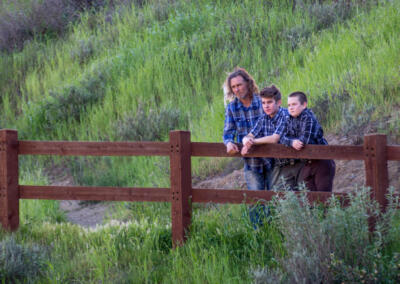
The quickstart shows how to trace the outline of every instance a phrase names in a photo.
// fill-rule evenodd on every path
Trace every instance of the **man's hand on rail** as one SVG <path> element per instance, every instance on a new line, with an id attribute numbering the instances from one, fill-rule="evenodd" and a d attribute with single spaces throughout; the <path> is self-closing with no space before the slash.
<path id="1" fill-rule="evenodd" d="M 239 152 L 239 149 L 237 145 L 231 142 L 230 142 L 226 145 L 227 149 L 227 153 L 230 155 L 233 155 Z"/>

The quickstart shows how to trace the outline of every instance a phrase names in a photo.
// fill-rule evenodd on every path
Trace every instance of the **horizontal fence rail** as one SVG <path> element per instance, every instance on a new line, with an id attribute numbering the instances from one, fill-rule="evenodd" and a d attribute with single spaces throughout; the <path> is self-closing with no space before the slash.
<path id="1" fill-rule="evenodd" d="M 387 146 L 387 150 L 388 160 L 395 160 L 400 161 L 400 147 L 398 146 Z"/>
<path id="2" fill-rule="evenodd" d="M 170 202 L 171 198 L 170 197 L 169 188 L 132 188 L 110 187 L 97 187 L 75 186 L 40 186 L 20 185 L 19 188 L 20 193 L 19 195 L 21 199 L 37 199 L 60 200 L 85 200 L 108 201 L 138 201 L 161 202 Z"/>
<path id="3" fill-rule="evenodd" d="M 192 213 L 191 203 L 225 203 L 238 204 L 242 203 L 251 204 L 268 201 L 275 196 L 284 196 L 283 192 L 245 190 L 233 189 L 206 189 L 192 188 L 191 157 L 241 157 L 240 154 L 228 155 L 224 143 L 190 142 L 190 131 L 171 131 L 169 142 L 87 142 L 65 141 L 19 141 L 16 130 L 0 130 L 0 221 L 6 230 L 16 230 L 19 225 L 19 199 L 80 200 L 113 201 L 132 201 L 171 202 L 172 237 L 174 247 L 181 244 L 186 240 Z M 18 185 L 18 155 L 96 156 L 168 156 L 170 160 L 170 188 L 143 188 L 88 186 L 60 186 Z M 388 186 L 388 175 L 387 160 L 400 160 L 400 146 L 387 146 L 386 135 L 376 134 L 364 136 L 364 144 L 360 146 L 338 145 L 307 145 L 301 152 L 282 145 L 273 144 L 256 146 L 246 157 L 266 157 L 311 159 L 364 160 L 366 177 L 366 186 L 371 186 L 373 197 L 379 202 L 381 209 L 385 211 L 387 201 L 385 197 Z M 306 192 L 309 201 L 327 202 L 334 194 L 346 206 L 348 202 L 347 193 L 315 192 Z"/>
<path id="4" fill-rule="evenodd" d="M 302 151 L 298 151 L 280 144 L 266 144 L 264 145 L 259 145 L 250 153 L 245 156 L 248 157 L 263 157 L 286 158 L 296 158 L 307 159 L 305 158 L 319 159 L 354 160 L 364 160 L 363 147 L 361 146 L 341 146 L 329 145 L 329 147 L 322 145 L 307 145 Z M 226 152 L 226 148 L 224 144 L 220 143 L 192 142 L 192 156 L 215 157 L 241 157 L 240 153 L 233 155 L 228 155 Z"/>
<path id="5" fill-rule="evenodd" d="M 170 152 L 170 144 L 166 142 L 82 142 L 60 141 L 19 141 L 19 155 L 51 155 L 74 156 L 169 156 Z"/>
<path id="6" fill-rule="evenodd" d="M 270 201 L 273 197 L 278 196 L 284 196 L 285 192 L 267 191 L 246 190 L 242 190 L 214 189 L 195 189 L 194 187 L 193 191 L 192 202 L 205 203 L 211 202 L 216 203 L 223 203 L 242 204 L 240 203 L 252 204 L 264 201 Z M 307 192 L 306 194 L 310 202 L 325 202 L 332 197 L 332 192 Z M 346 204 L 347 193 L 334 193 L 334 195 L 341 199 Z M 301 194 L 300 192 L 296 192 L 296 194 Z"/>

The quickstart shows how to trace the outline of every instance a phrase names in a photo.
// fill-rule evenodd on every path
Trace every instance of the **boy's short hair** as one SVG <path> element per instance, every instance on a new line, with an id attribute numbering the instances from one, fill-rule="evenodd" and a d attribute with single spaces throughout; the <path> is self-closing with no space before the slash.
<path id="1" fill-rule="evenodd" d="M 282 98 L 280 90 L 274 85 L 273 84 L 271 85 L 266 87 L 262 89 L 260 93 L 260 97 L 265 98 L 273 98 L 275 101 L 276 102 L 280 100 Z"/>
<path id="2" fill-rule="evenodd" d="M 287 97 L 297 97 L 299 100 L 300 104 L 305 104 L 303 103 L 307 102 L 307 97 L 305 93 L 300 91 L 295 91 L 297 92 L 293 92 Z"/>

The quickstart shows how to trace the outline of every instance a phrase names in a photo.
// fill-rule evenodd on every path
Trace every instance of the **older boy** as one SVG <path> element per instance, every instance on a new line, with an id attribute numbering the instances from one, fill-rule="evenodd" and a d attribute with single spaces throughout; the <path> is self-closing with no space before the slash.
<path id="1" fill-rule="evenodd" d="M 288 98 L 288 108 L 290 116 L 289 120 L 287 122 L 286 129 L 283 136 L 280 138 L 280 142 L 297 150 L 301 150 L 306 144 L 327 145 L 327 141 L 323 137 L 323 130 L 312 111 L 307 108 L 307 96 L 302 92 L 298 91 L 290 94 Z M 299 175 L 299 182 L 304 181 L 307 188 L 311 191 L 332 191 L 333 180 L 335 173 L 335 164 L 333 160 L 307 160 Z"/>
<path id="2" fill-rule="evenodd" d="M 274 84 L 263 89 L 260 93 L 264 113 L 258 121 L 253 129 L 243 138 L 243 147 L 241 152 L 242 156 L 248 153 L 252 145 L 271 143 L 277 143 L 284 130 L 285 122 L 289 116 L 287 109 L 281 108 L 281 94 L 279 89 Z M 274 159 L 272 158 L 265 158 L 266 163 L 268 164 L 270 169 L 273 169 Z"/>
<path id="3" fill-rule="evenodd" d="M 281 107 L 281 94 L 278 88 L 273 85 L 262 90 L 260 94 L 263 106 L 264 114 L 258 121 L 255 127 L 251 131 L 243 140 L 244 146 L 241 153 L 243 155 L 247 154 L 253 145 L 263 144 L 278 143 L 286 127 L 286 121 L 290 118 L 287 109 Z M 300 160 L 290 159 L 280 159 L 266 158 L 265 160 L 271 165 L 270 178 L 270 189 L 286 188 L 292 190 L 296 189 L 299 173 L 304 164 Z"/>
<path id="4" fill-rule="evenodd" d="M 252 145 L 264 143 L 276 143 L 283 132 L 285 124 L 284 121 L 288 118 L 288 113 L 286 109 L 281 108 L 281 94 L 279 90 L 276 86 L 272 85 L 263 89 L 260 93 L 262 108 L 264 112 L 262 116 L 259 118 L 254 127 L 243 139 L 243 147 L 241 153 L 243 155 L 247 154 Z M 268 215 L 264 205 L 259 205 L 250 208 L 250 216 L 253 223 L 257 225 L 262 224 L 264 217 Z M 265 161 L 267 180 L 266 178 L 267 185 L 266 189 L 270 190 L 273 183 L 272 176 L 274 162 L 274 158 L 261 158 Z"/>

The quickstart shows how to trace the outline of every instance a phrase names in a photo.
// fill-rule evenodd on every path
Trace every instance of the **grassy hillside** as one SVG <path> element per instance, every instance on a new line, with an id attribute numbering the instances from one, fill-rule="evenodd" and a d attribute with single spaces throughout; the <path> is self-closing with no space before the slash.
<path id="1" fill-rule="evenodd" d="M 114 141 L 167 140 L 169 129 L 189 129 L 195 141 L 221 141 L 224 114 L 221 87 L 226 74 L 236 66 L 242 66 L 252 73 L 261 87 L 274 82 L 286 94 L 294 90 L 304 90 L 310 95 L 311 105 L 327 129 L 345 134 L 361 127 L 364 120 L 379 120 L 381 130 L 397 133 L 398 119 L 386 119 L 399 100 L 399 6 L 397 1 L 353 1 L 325 2 L 320 5 L 305 1 L 293 6 L 291 1 L 270 1 L 263 3 L 252 1 L 233 3 L 229 1 L 148 1 L 83 13 L 79 21 L 71 25 L 68 32 L 62 38 L 54 39 L 41 36 L 26 42 L 22 50 L 2 54 L 0 65 L 2 118 L 0 123 L 1 127 L 18 128 L 20 139 Z M 112 158 L 97 159 L 75 159 L 68 162 L 75 171 L 77 179 L 83 184 L 122 185 L 149 185 L 164 186 L 168 184 L 167 160 L 138 158 L 130 159 Z M 223 164 L 205 159 L 194 161 L 194 170 L 199 176 L 218 169 Z M 145 178 L 150 172 L 154 173 L 158 180 Z M 344 118 L 342 113 L 351 113 Z M 346 128 L 351 123 L 355 127 Z"/>
<path id="2" fill-rule="evenodd" d="M 323 1 L 322 5 L 309 1 L 207 1 L 160 0 L 136 1 L 85 1 L 99 4 L 75 8 L 64 15 L 69 22 L 42 22 L 34 11 L 57 16 L 58 9 L 48 10 L 48 3 L 63 3 L 59 0 L 21 1 L 3 1 L 0 16 L 0 86 L 1 108 L 0 127 L 18 129 L 20 139 L 45 140 L 133 141 L 144 140 L 167 141 L 170 129 L 186 129 L 191 131 L 193 141 L 221 142 L 224 114 L 222 85 L 227 73 L 237 66 L 245 67 L 256 79 L 260 87 L 273 83 L 280 87 L 285 97 L 290 91 L 303 90 L 309 95 L 311 106 L 326 129 L 341 135 L 356 136 L 362 134 L 367 124 L 398 139 L 400 122 L 397 112 L 400 104 L 400 1 Z M 0 280 L 17 279 L 34 282 L 175 283 L 177 278 L 183 283 L 230 283 L 278 281 L 295 282 L 302 272 L 314 271 L 317 264 L 325 278 L 311 278 L 311 282 L 360 282 L 397 283 L 400 248 L 398 218 L 391 210 L 382 221 L 377 235 L 369 238 L 367 215 L 376 209 L 361 192 L 348 210 L 341 210 L 334 201 L 326 212 L 327 219 L 322 218 L 322 211 L 298 207 L 293 199 L 274 204 L 276 218 L 256 232 L 249 223 L 246 206 L 195 206 L 191 239 L 184 248 L 172 252 L 170 233 L 170 207 L 166 204 L 119 203 L 112 219 L 129 220 L 126 224 L 112 221 L 91 231 L 64 223 L 65 217 L 58 211 L 58 202 L 25 200 L 21 202 L 21 229 L 12 236 L 0 231 Z M 22 157 L 21 162 L 21 184 L 49 184 L 43 170 L 54 163 L 70 169 L 81 185 L 148 186 L 169 186 L 169 164 L 166 158 L 40 158 Z M 224 167 L 225 160 L 193 159 L 193 172 L 202 177 Z M 326 248 L 317 256 L 304 240 Z M 312 216 L 311 221 L 292 226 L 299 216 Z M 20 253 L 13 263 L 5 261 L 8 251 Z M 294 234 L 301 247 L 289 241 Z M 327 272 L 321 263 L 331 265 Z M 10 39 L 7 34 L 19 35 Z"/>

